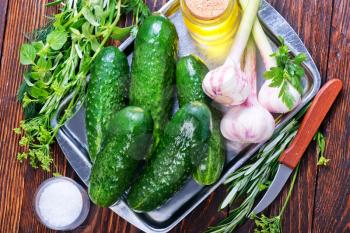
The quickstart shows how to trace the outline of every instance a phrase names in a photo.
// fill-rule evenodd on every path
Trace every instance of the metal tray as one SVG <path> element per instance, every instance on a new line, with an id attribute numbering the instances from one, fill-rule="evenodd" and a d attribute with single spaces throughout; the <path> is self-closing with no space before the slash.
<path id="1" fill-rule="evenodd" d="M 205 199 L 219 186 L 220 186 L 229 174 L 233 172 L 245 163 L 263 144 L 250 146 L 238 154 L 228 151 L 226 164 L 220 180 L 212 186 L 201 186 L 191 180 L 165 204 L 159 209 L 146 213 L 136 213 L 130 209 L 126 203 L 122 200 L 110 207 L 118 215 L 145 232 L 168 232 Z M 287 22 L 273 7 L 263 0 L 258 14 L 264 28 L 272 43 L 275 47 L 278 44 L 277 35 L 284 37 L 293 54 L 304 52 L 309 59 L 304 63 L 306 74 L 303 81 L 305 93 L 300 104 L 296 109 L 282 117 L 276 128 L 276 132 L 282 127 L 303 107 L 313 98 L 319 89 L 321 80 L 318 70 L 306 48 L 296 33 Z M 77 109 L 77 112 L 59 131 L 56 137 L 57 141 L 70 164 L 78 175 L 87 186 L 91 168 L 91 164 L 88 158 L 85 127 L 85 110 L 83 106 Z M 185 55 L 189 53 L 199 54 L 203 59 L 203 56 L 195 47 L 191 38 L 188 34 L 184 25 L 183 25 L 181 12 L 177 9 L 179 5 L 178 0 L 172 0 L 161 8 L 159 12 L 169 17 L 176 27 L 180 38 L 179 47 L 179 56 Z M 120 45 L 120 49 L 124 51 L 128 56 L 129 61 L 131 61 L 133 46 L 133 38 L 129 37 L 125 42 Z M 51 122 L 52 126 L 57 125 L 57 118 L 64 109 L 72 96 L 68 96 L 61 104 L 60 108 L 56 116 Z M 258 70 L 262 73 L 263 66 L 258 58 Z"/>

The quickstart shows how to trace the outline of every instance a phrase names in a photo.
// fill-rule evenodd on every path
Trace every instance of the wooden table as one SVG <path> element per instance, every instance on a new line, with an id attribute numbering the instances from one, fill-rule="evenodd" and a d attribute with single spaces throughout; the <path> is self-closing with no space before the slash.
<path id="1" fill-rule="evenodd" d="M 350 232 L 350 113 L 350 90 L 350 0 L 268 0 L 287 19 L 300 36 L 311 53 L 320 71 L 323 82 L 330 79 L 339 78 L 344 81 L 344 90 L 338 99 L 330 114 L 324 122 L 322 127 L 328 140 L 327 145 L 326 156 L 331 159 L 329 166 L 319 168 L 315 165 L 317 160 L 314 142 L 310 147 L 301 164 L 301 171 L 290 202 L 283 218 L 283 224 L 284 232 L 318 232 L 331 233 Z M 33 170 L 27 163 L 21 164 L 16 160 L 16 155 L 19 149 L 18 144 L 19 137 L 14 134 L 12 129 L 16 127 L 22 118 L 21 108 L 16 99 L 16 91 L 22 79 L 24 67 L 19 65 L 19 47 L 25 41 L 24 34 L 44 24 L 47 20 L 44 16 L 54 13 L 55 9 L 47 9 L 43 7 L 47 0 L 0 0 L 0 133 L 0 232 L 6 233 L 17 232 L 52 232 L 39 223 L 34 214 L 32 206 L 33 194 L 40 183 L 53 175 L 39 170 Z M 225 193 L 222 187 L 185 219 L 172 231 L 181 233 L 200 232 L 227 215 L 227 210 L 217 214 L 217 208 Z M 141 232 L 107 209 L 92 206 L 89 216 L 83 225 L 73 232 Z M 64 157 L 57 145 L 53 148 L 55 169 L 64 175 L 78 179 Z M 277 213 L 286 195 L 286 188 L 283 193 L 265 213 L 269 215 Z M 148 0 L 149 6 L 154 10 L 158 9 L 167 0 Z M 240 228 L 238 232 L 253 232 L 252 223 L 248 222 Z"/>

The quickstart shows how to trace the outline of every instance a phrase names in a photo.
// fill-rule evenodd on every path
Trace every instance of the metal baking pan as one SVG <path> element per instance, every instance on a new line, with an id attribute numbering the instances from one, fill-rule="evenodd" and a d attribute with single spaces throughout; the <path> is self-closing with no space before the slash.
<path id="1" fill-rule="evenodd" d="M 146 213 L 135 213 L 127 205 L 124 200 L 120 200 L 110 208 L 121 217 L 140 229 L 146 232 L 167 232 L 173 228 L 214 191 L 217 187 L 221 185 L 229 174 L 233 172 L 245 163 L 263 144 L 252 145 L 238 154 L 228 151 L 227 156 L 227 161 L 221 178 L 216 184 L 209 186 L 201 186 L 197 184 L 192 180 L 189 180 L 180 191 L 175 194 L 170 200 L 159 209 Z M 287 22 L 273 7 L 263 0 L 258 14 L 263 27 L 275 48 L 278 44 L 277 36 L 281 36 L 285 38 L 286 43 L 294 54 L 303 52 L 307 55 L 308 59 L 304 64 L 306 74 L 303 81 L 305 93 L 304 93 L 301 104 L 293 111 L 281 117 L 276 129 L 276 132 L 282 127 L 302 108 L 313 98 L 319 89 L 321 80 L 318 70 L 306 48 L 296 33 Z M 56 137 L 57 141 L 70 164 L 78 175 L 87 186 L 91 168 L 91 164 L 88 158 L 85 127 L 85 110 L 81 103 L 76 113 L 59 131 Z M 187 32 L 183 22 L 178 0 L 172 0 L 160 9 L 160 13 L 169 17 L 176 27 L 179 35 L 179 56 L 185 55 L 191 53 L 197 54 L 203 58 L 202 54 L 196 50 L 193 41 Z M 125 42 L 120 45 L 120 49 L 124 51 L 128 56 L 129 61 L 131 61 L 133 46 L 133 38 L 129 37 Z M 51 122 L 52 126 L 57 126 L 57 118 L 70 100 L 70 95 L 61 104 L 60 108 L 56 116 Z M 260 76 L 263 69 L 262 63 L 258 61 L 258 70 L 260 70 Z"/>

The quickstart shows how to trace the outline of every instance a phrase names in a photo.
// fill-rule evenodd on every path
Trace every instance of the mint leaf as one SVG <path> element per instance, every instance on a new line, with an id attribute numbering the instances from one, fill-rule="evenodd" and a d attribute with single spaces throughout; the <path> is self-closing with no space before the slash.
<path id="1" fill-rule="evenodd" d="M 45 72 L 49 71 L 52 65 L 50 60 L 48 60 L 44 58 L 40 57 L 37 63 L 38 69 Z"/>
<path id="2" fill-rule="evenodd" d="M 52 32 L 47 36 L 47 41 L 50 46 L 53 50 L 59 50 L 63 47 L 67 40 L 67 33 L 64 31 L 60 31 L 56 30 Z"/>
<path id="3" fill-rule="evenodd" d="M 32 45 L 35 49 L 38 54 L 42 48 L 43 50 L 44 44 L 42 41 L 34 41 L 36 42 L 32 42 Z"/>
<path id="4" fill-rule="evenodd" d="M 43 101 L 49 96 L 49 92 L 44 89 L 36 87 L 37 86 L 34 86 L 29 88 L 28 92 L 32 97 L 41 101 Z"/>
<path id="5" fill-rule="evenodd" d="M 33 45 L 27 44 L 23 44 L 20 49 L 20 60 L 21 64 L 26 65 L 30 65 L 34 64 L 35 59 L 36 55 L 36 50 Z"/>

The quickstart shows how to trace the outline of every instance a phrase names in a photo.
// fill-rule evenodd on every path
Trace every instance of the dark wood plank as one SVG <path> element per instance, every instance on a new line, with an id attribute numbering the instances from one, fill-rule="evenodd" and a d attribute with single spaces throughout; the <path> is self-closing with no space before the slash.
<path id="1" fill-rule="evenodd" d="M 349 104 L 350 98 L 350 83 L 349 79 L 350 75 L 350 17 L 349 13 L 350 7 L 350 2 L 345 0 L 335 0 L 333 13 L 331 33 L 331 42 L 328 67 L 328 75 L 327 79 L 339 78 L 343 80 L 344 88 L 340 97 L 333 108 L 332 114 L 326 120 L 324 124 L 325 133 L 328 140 L 326 152 L 326 156 L 331 159 L 327 168 L 319 169 L 317 183 L 314 215 L 313 232 L 350 232 L 350 156 L 349 152 L 350 148 L 349 126 L 350 118 L 350 108 Z"/>
<path id="2" fill-rule="evenodd" d="M 287 20 L 302 39 L 306 46 L 309 50 L 320 71 L 323 80 L 325 80 L 327 72 L 327 65 L 329 48 L 330 30 L 332 10 L 332 1 L 310 1 L 296 0 L 290 1 L 268 0 Z M 316 178 L 317 174 L 316 161 L 317 161 L 314 142 L 312 143 L 301 162 L 301 167 L 294 191 L 288 206 L 284 214 L 283 221 L 283 233 L 307 232 L 311 232 L 313 219 L 314 198 L 316 185 Z M 278 214 L 280 209 L 283 204 L 288 191 L 289 185 L 286 185 L 282 193 L 265 213 L 270 216 Z M 244 226 L 237 232 L 253 232 L 252 221 Z"/>
<path id="3" fill-rule="evenodd" d="M 8 0 L 1 0 L 0 3 L 0 58 L 1 60 L 2 51 L 2 47 L 4 34 L 6 23 L 7 10 Z"/>
<path id="4" fill-rule="evenodd" d="M 216 192 L 212 194 L 202 203 L 190 214 L 170 232 L 175 233 L 184 233 L 182 232 L 191 233 L 196 233 L 205 231 L 208 227 L 213 225 L 227 216 L 227 211 L 225 210 L 218 212 L 218 209 L 221 203 L 225 196 L 226 192 L 224 187 L 220 187 Z"/>

